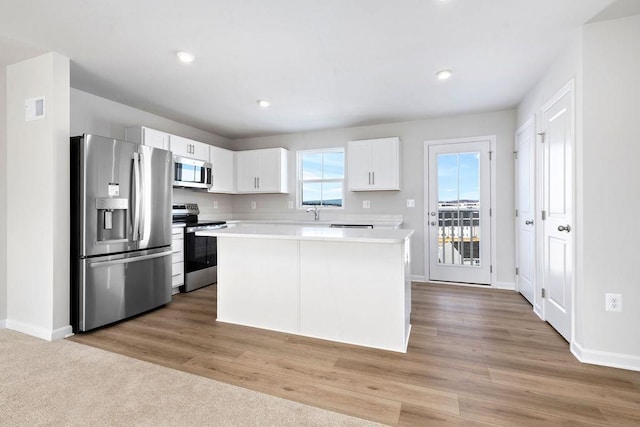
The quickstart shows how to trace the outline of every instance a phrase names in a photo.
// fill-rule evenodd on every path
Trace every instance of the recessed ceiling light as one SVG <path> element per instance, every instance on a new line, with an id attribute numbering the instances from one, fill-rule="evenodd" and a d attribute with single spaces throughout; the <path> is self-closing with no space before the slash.
<path id="1" fill-rule="evenodd" d="M 259 99 L 258 101 L 257 99 L 257 104 L 262 108 L 266 108 L 270 106 L 270 102 L 266 100 Z"/>
<path id="2" fill-rule="evenodd" d="M 195 56 L 192 54 L 187 52 L 181 51 L 183 52 L 179 52 L 176 54 L 180 61 L 184 63 L 190 63 L 194 61 L 195 60 Z"/>
<path id="3" fill-rule="evenodd" d="M 445 80 L 449 79 L 452 75 L 452 71 L 447 69 L 445 70 L 443 70 L 439 71 L 436 75 L 439 80 Z"/>

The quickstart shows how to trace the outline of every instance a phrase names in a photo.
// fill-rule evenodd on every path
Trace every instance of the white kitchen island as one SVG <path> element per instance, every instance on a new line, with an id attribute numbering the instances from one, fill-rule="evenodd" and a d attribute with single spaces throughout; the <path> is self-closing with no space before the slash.
<path id="1" fill-rule="evenodd" d="M 410 280 L 410 240 L 413 230 L 394 229 L 357 229 L 283 225 L 253 225 L 197 233 L 218 237 L 217 321 L 226 322 L 405 353 L 410 332 L 411 285 Z"/>

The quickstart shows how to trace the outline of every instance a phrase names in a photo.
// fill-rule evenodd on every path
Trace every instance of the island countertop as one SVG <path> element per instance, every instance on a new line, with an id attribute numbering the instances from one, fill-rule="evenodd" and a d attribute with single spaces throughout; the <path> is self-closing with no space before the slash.
<path id="1" fill-rule="evenodd" d="M 261 238 L 291 240 L 334 241 L 365 243 L 401 243 L 415 232 L 411 229 L 370 229 L 348 228 L 336 228 L 293 225 L 245 225 L 247 226 L 232 227 L 224 229 L 200 231 L 196 235 L 223 237 L 248 238 Z"/>

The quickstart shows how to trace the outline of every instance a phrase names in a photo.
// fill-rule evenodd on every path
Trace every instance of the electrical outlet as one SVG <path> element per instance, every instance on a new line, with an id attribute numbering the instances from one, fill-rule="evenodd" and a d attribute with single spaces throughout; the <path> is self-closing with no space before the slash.
<path id="1" fill-rule="evenodd" d="M 216 209 L 218 209 L 218 201 L 216 200 L 214 200 L 213 204 L 213 208 Z"/>
<path id="2" fill-rule="evenodd" d="M 407 199 L 407 200 L 406 204 L 407 208 L 414 208 L 415 206 L 415 199 Z"/>
<path id="3" fill-rule="evenodd" d="M 288 201 L 288 207 L 289 209 L 293 209 L 294 207 L 294 202 L 292 201 Z"/>
<path id="4" fill-rule="evenodd" d="M 362 203 L 362 207 L 365 209 L 369 209 L 370 207 L 370 201 L 368 200 L 364 200 Z"/>
<path id="5" fill-rule="evenodd" d="M 613 312 L 622 312 L 622 294 L 616 294 L 608 293 L 605 295 L 606 303 L 606 311 Z"/>
<path id="6" fill-rule="evenodd" d="M 257 202 L 253 201 L 251 203 L 251 209 L 256 209 L 256 203 Z"/>

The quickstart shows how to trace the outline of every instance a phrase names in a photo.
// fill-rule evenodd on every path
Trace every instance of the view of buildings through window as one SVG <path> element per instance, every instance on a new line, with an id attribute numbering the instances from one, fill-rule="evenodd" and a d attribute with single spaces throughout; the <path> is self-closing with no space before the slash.
<path id="1" fill-rule="evenodd" d="M 298 174 L 299 192 L 298 203 L 300 207 L 310 206 L 329 207 L 343 207 L 344 179 L 344 148 L 337 148 L 335 149 L 316 150 L 302 151 L 298 152 Z"/>
<path id="2" fill-rule="evenodd" d="M 438 259 L 440 264 L 452 264 L 478 266 L 481 260 L 480 247 L 480 167 L 479 152 L 465 153 L 439 154 L 437 160 L 438 198 Z"/>

